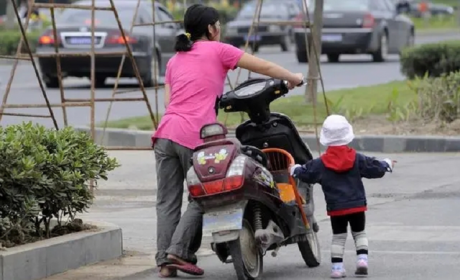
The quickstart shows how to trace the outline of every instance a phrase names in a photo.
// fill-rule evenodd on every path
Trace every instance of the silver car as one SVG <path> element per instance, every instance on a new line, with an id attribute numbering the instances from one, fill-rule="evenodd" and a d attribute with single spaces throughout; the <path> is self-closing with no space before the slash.
<path id="1" fill-rule="evenodd" d="M 126 51 L 125 39 L 130 45 L 142 79 L 145 86 L 149 87 L 154 85 L 160 75 L 164 75 L 167 62 L 175 53 L 174 48 L 175 38 L 182 29 L 180 24 L 168 23 L 156 25 L 156 39 L 154 43 L 154 29 L 152 25 L 134 27 L 133 32 L 129 33 L 136 7 L 138 1 L 118 0 L 115 3 L 119 18 L 126 34 L 124 39 L 120 31 L 113 11 L 96 11 L 95 15 L 96 85 L 103 85 L 108 77 L 116 77 L 121 62 L 122 52 Z M 79 53 L 91 51 L 91 10 L 67 9 L 56 17 L 59 48 L 60 53 Z M 65 56 L 60 58 L 63 77 L 90 77 L 91 71 L 90 56 Z M 39 64 L 46 87 L 55 88 L 59 86 L 56 63 L 56 57 L 38 57 Z M 54 39 L 52 28 L 48 28 L 39 39 L 36 54 L 47 54 L 54 53 Z M 140 4 L 135 24 L 153 23 L 153 2 L 145 1 Z M 173 21 L 172 17 L 165 7 L 156 3 L 156 21 Z M 127 56 L 122 69 L 121 77 L 136 77 L 130 60 Z M 95 2 L 98 7 L 110 7 L 110 1 L 105 0 Z M 90 6 L 92 1 L 88 0 L 74 2 L 74 4 Z M 154 77 L 154 60 L 158 61 L 157 77 Z M 119 52 L 119 54 L 109 56 L 102 53 L 113 52 Z"/>

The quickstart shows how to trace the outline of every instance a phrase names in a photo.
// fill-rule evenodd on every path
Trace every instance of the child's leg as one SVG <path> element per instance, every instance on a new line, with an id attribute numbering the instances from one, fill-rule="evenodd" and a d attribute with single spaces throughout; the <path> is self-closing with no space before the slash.
<path id="1" fill-rule="evenodd" d="M 350 225 L 355 244 L 357 255 L 358 256 L 357 267 L 355 274 L 358 275 L 368 275 L 368 241 L 367 236 L 365 230 L 365 212 L 360 212 L 362 213 L 358 213 L 350 215 Z"/>
<path id="2" fill-rule="evenodd" d="M 331 278 L 340 278 L 345 277 L 345 270 L 343 266 L 343 258 L 347 236 L 347 232 L 348 222 L 347 216 L 331 216 L 331 223 L 333 234 L 331 250 L 331 255 L 332 269 Z"/>

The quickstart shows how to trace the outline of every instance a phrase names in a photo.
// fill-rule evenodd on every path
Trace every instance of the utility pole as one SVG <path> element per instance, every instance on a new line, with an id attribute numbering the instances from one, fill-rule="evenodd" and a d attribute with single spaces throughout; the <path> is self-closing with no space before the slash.
<path id="1" fill-rule="evenodd" d="M 323 12 L 324 0 L 315 0 L 315 6 L 313 18 L 313 27 L 314 28 L 310 29 L 311 34 L 311 38 L 309 52 L 309 61 L 308 80 L 309 82 L 306 100 L 308 102 L 316 105 L 317 101 L 318 84 L 319 74 L 319 66 L 321 54 L 321 40 L 322 34 L 323 16 Z"/>

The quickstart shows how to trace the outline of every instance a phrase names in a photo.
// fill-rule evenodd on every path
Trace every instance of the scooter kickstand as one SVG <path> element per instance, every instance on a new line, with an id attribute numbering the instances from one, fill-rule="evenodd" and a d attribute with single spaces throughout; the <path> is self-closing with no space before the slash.
<path id="1" fill-rule="evenodd" d="M 278 252 L 281 247 L 279 244 L 271 253 L 272 257 L 277 257 Z"/>

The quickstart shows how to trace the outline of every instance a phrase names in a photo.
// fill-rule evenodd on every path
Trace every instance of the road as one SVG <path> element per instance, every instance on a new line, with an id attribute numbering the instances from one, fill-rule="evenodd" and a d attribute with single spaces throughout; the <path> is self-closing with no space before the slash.
<path id="1" fill-rule="evenodd" d="M 447 280 L 459 280 L 460 269 L 458 265 L 460 258 L 460 219 L 458 219 L 460 193 L 459 189 L 460 177 L 452 175 L 457 173 L 460 162 L 460 154 L 397 154 L 389 156 L 399 162 L 393 173 L 380 180 L 365 180 L 368 197 L 369 209 L 367 213 L 367 231 L 370 242 L 370 275 L 373 279 L 398 280 L 440 279 Z M 304 265 L 296 246 L 289 246 L 281 249 L 277 258 L 273 258 L 269 253 L 264 259 L 264 280 L 287 279 L 293 280 L 316 279 L 326 279 L 330 272 L 330 251 L 331 230 L 325 211 L 324 199 L 321 190 L 316 189 L 314 195 L 317 206 L 316 213 L 320 223 L 319 237 L 322 249 L 322 264 L 317 268 L 309 269 Z M 126 189 L 126 193 L 119 193 L 120 200 L 112 202 L 114 207 L 106 209 L 104 216 L 102 210 L 106 206 L 98 205 L 95 214 L 88 213 L 89 217 L 109 217 L 107 221 L 114 222 L 122 216 L 124 206 L 131 206 L 130 214 L 134 221 L 125 220 L 120 224 L 123 228 L 126 250 L 152 248 L 154 225 L 141 224 L 144 216 L 154 216 L 153 200 L 148 203 L 145 195 L 136 202 L 145 201 L 137 210 L 129 202 L 121 202 L 131 192 Z M 137 159 L 134 166 L 123 166 L 124 170 L 112 177 L 118 187 L 125 181 L 135 189 L 144 184 L 154 176 L 141 171 L 147 168 L 140 159 L 140 154 L 124 154 L 120 159 L 132 164 Z M 235 276 L 232 264 L 221 264 L 215 256 L 200 257 L 199 263 L 205 270 L 204 279 L 234 280 Z M 349 234 L 345 258 L 345 264 L 350 277 L 354 271 L 355 256 L 353 250 L 353 243 Z M 149 272 L 135 277 L 122 278 L 126 280 L 146 280 L 159 279 L 156 273 Z M 142 180 L 141 185 L 126 178 L 128 169 L 137 169 L 135 180 Z M 72 279 L 72 272 L 52 279 Z M 142 236 L 146 237 L 136 245 L 135 240 Z M 182 274 L 181 279 L 193 279 Z M 110 182 L 100 188 L 109 188 Z M 375 155 L 381 157 L 389 155 Z"/>
<path id="2" fill-rule="evenodd" d="M 460 183 L 460 176 L 456 176 L 460 162 L 460 154 L 369 154 L 380 158 L 389 157 L 398 161 L 395 171 L 382 179 L 365 181 L 369 207 L 367 214 L 367 230 L 370 243 L 370 272 L 373 279 L 397 280 L 441 279 L 446 280 L 457 280 L 460 273 L 460 220 L 457 215 L 460 211 L 460 191 L 458 187 Z M 86 220 L 102 221 L 117 224 L 122 228 L 124 249 L 128 251 L 136 251 L 150 256 L 155 252 L 156 218 L 155 208 L 156 180 L 153 152 L 139 151 L 109 151 L 110 155 L 116 157 L 122 166 L 109 174 L 109 181 L 99 183 L 95 202 L 89 212 L 79 216 Z M 323 193 L 318 186 L 314 193 L 317 220 L 321 222 L 319 236 L 322 252 L 322 265 L 314 269 L 309 269 L 303 264 L 296 246 L 290 246 L 280 249 L 278 258 L 273 258 L 269 253 L 264 259 L 264 279 L 299 279 L 326 279 L 330 271 L 329 255 L 331 236 L 331 231 L 325 208 Z M 235 279 L 232 265 L 219 263 L 216 256 L 205 256 L 200 258 L 200 265 L 206 270 L 205 279 L 216 279 L 225 280 Z M 353 243 L 349 235 L 345 260 L 347 270 L 352 274 L 354 262 Z M 84 279 L 82 273 L 77 270 L 49 279 L 56 280 L 97 279 L 90 274 Z M 157 279 L 157 275 L 150 273 L 122 280 L 146 280 Z M 209 237 L 205 237 L 200 254 L 209 255 Z M 104 275 L 104 265 L 101 270 L 99 275 Z"/>
<path id="3" fill-rule="evenodd" d="M 323 57 L 321 68 L 326 90 L 355 87 L 382 83 L 405 78 L 400 74 L 398 56 L 392 56 L 388 62 L 382 63 L 371 63 L 369 56 L 362 55 L 358 56 L 343 56 L 341 64 L 329 64 Z M 45 104 L 44 100 L 31 64 L 23 63 L 18 67 L 7 104 Z M 283 53 L 277 48 L 262 48 L 258 56 L 279 64 L 295 72 L 307 73 L 307 64 L 299 64 L 293 52 Z M 114 103 L 110 118 L 111 120 L 130 117 L 147 115 L 148 113 L 145 103 L 141 102 Z M 85 99 L 90 97 L 90 90 L 89 81 L 85 79 L 64 80 L 66 98 L 81 98 Z M 90 107 L 76 107 L 67 109 L 69 124 L 76 126 L 88 125 L 90 121 Z M 440 41 L 449 39 L 460 38 L 460 34 L 434 35 L 417 37 L 416 44 Z M 3 97 L 11 69 L 11 65 L 0 65 L 0 91 Z M 101 122 L 105 120 L 109 103 L 97 103 L 96 108 L 96 122 Z M 114 80 L 109 80 L 109 84 L 105 88 L 97 89 L 96 98 L 111 98 Z M 46 108 L 36 109 L 8 109 L 9 112 L 50 115 Z M 60 89 L 46 90 L 51 103 L 60 103 Z M 27 119 L 23 117 L 4 116 L 1 124 L 12 124 L 19 123 Z M 62 127 L 63 121 L 62 108 L 55 108 L 54 112 L 58 122 Z M 120 90 L 135 88 L 132 80 L 124 80 Z M 158 93 L 159 113 L 163 112 L 163 100 L 162 91 Z M 33 121 L 52 127 L 51 119 L 37 119 Z M 153 90 L 149 90 L 148 95 L 153 108 L 155 108 L 155 95 Z M 242 71 L 239 81 L 246 79 L 248 75 L 246 71 Z M 140 91 L 123 96 L 136 97 L 141 97 Z M 237 71 L 230 73 L 231 80 L 235 82 Z M 304 89 L 296 89 L 291 94 L 302 94 Z"/>

